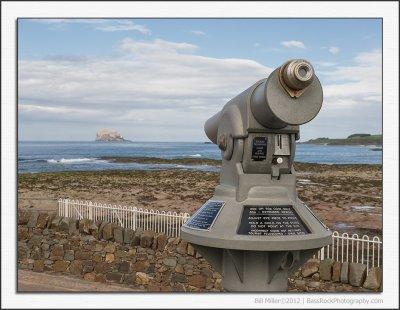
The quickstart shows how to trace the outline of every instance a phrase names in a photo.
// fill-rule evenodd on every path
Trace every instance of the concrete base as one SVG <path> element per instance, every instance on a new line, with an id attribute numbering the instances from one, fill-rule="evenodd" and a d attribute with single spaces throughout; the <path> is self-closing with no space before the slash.
<path id="1" fill-rule="evenodd" d="M 213 265 L 216 270 L 220 272 L 223 277 L 222 285 L 225 290 L 241 292 L 271 291 L 280 292 L 286 291 L 287 285 L 287 278 L 291 276 L 295 271 L 318 251 L 318 249 L 312 249 L 296 251 L 252 251 L 234 250 L 214 248 L 195 245 L 194 246 L 203 256 L 207 260 Z"/>

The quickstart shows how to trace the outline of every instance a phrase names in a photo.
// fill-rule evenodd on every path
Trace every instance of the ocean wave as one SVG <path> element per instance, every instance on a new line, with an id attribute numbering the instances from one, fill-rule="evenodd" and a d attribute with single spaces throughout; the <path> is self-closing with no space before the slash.
<path id="1" fill-rule="evenodd" d="M 202 157 L 202 155 L 200 154 L 192 154 L 194 155 L 189 155 L 189 157 L 196 158 Z"/>
<path id="2" fill-rule="evenodd" d="M 48 158 L 47 163 L 56 164 L 70 164 L 89 163 L 93 162 L 92 163 L 96 162 L 100 163 L 102 162 L 106 162 L 108 161 L 97 159 L 99 158 L 74 158 L 68 159 L 62 158 L 60 159 L 49 159 Z"/>
<path id="3" fill-rule="evenodd" d="M 28 161 L 32 159 L 30 158 L 22 157 L 18 157 L 18 161 Z"/>
<path id="4" fill-rule="evenodd" d="M 18 162 L 30 163 L 33 162 L 47 162 L 47 160 L 34 158 L 18 158 Z"/>
<path id="5" fill-rule="evenodd" d="M 172 166 L 172 168 L 182 170 L 192 170 L 203 171 L 212 172 L 216 172 L 220 171 L 220 168 L 218 167 L 213 166 L 209 165 L 188 165 L 176 164 Z"/>
<path id="6" fill-rule="evenodd" d="M 26 162 L 33 161 L 39 161 L 36 159 L 28 158 L 20 157 L 19 156 L 18 161 L 22 162 L 23 161 L 28 161 Z"/>

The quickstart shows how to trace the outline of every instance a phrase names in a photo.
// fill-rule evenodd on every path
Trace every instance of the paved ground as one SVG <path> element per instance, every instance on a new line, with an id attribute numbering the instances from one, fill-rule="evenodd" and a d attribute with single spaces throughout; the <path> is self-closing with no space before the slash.
<path id="1" fill-rule="evenodd" d="M 23 270 L 18 270 L 18 292 L 66 292 L 70 291 L 73 292 L 91 292 L 100 291 L 104 292 L 109 291 L 116 292 L 129 291 L 133 292 L 137 290 L 117 285 L 99 283 L 86 281 L 81 279 L 59 275 L 54 275 Z"/>

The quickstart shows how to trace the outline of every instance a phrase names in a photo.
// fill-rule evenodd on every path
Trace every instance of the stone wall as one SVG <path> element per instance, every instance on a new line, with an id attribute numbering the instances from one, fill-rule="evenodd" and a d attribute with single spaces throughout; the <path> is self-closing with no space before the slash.
<path id="1" fill-rule="evenodd" d="M 221 276 L 194 249 L 191 245 L 178 238 L 168 238 L 163 234 L 156 234 L 151 231 L 125 229 L 112 223 L 102 222 L 95 222 L 85 219 L 79 221 L 69 218 L 61 218 L 54 214 L 24 211 L 19 211 L 18 218 L 18 267 L 22 269 L 28 269 L 38 272 L 44 272 L 66 274 L 86 279 L 90 281 L 116 283 L 150 291 L 222 291 Z"/>
<path id="2" fill-rule="evenodd" d="M 289 290 L 294 291 L 371 291 L 382 291 L 382 269 L 379 267 L 375 267 L 370 269 L 367 276 L 367 265 L 359 263 L 342 263 L 335 261 L 332 259 L 325 259 L 321 261 L 317 259 L 311 259 L 301 267 L 299 271 L 297 271 L 294 278 L 289 280 Z"/>

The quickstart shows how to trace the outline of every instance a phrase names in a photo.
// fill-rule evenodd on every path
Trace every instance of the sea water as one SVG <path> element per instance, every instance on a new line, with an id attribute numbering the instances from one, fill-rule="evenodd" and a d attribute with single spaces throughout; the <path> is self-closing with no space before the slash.
<path id="1" fill-rule="evenodd" d="M 218 167 L 206 165 L 163 164 L 115 163 L 102 159 L 102 157 L 152 157 L 169 159 L 190 158 L 198 158 L 221 159 L 220 151 L 216 145 L 202 142 L 144 142 L 122 143 L 74 142 L 18 142 L 18 173 L 37 172 L 76 171 L 123 170 L 182 169 L 193 169 L 207 171 L 219 171 Z M 333 164 L 382 164 L 382 151 L 372 151 L 370 147 L 362 146 L 337 146 L 302 144 L 297 144 L 295 161 L 299 162 Z"/>

